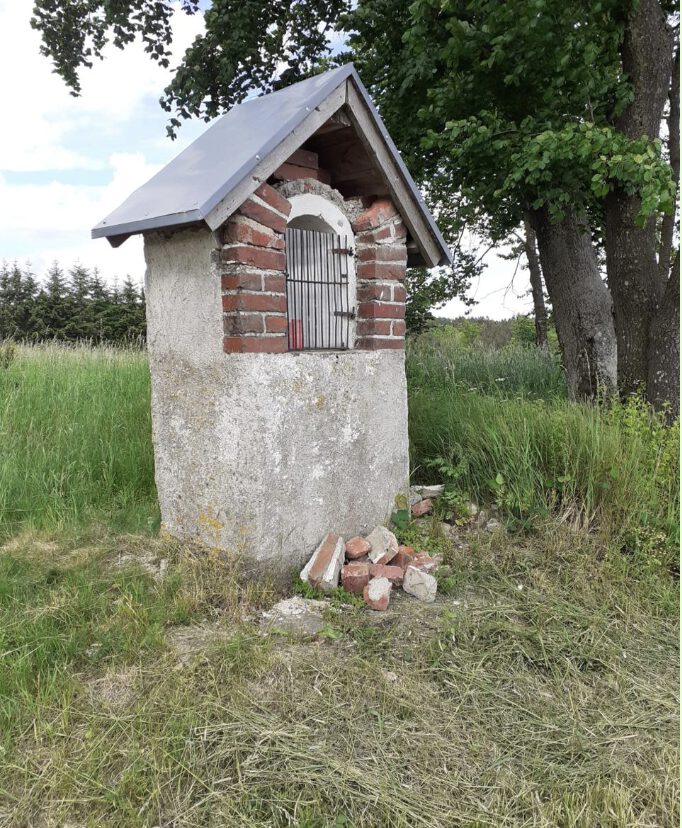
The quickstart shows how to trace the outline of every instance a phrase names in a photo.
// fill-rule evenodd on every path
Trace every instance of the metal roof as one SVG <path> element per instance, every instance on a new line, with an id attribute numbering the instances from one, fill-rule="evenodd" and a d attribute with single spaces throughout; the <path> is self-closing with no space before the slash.
<path id="1" fill-rule="evenodd" d="M 338 88 L 350 80 L 358 91 L 373 119 L 418 209 L 442 255 L 439 264 L 445 264 L 451 260 L 447 246 L 422 196 L 400 156 L 353 65 L 347 64 L 278 91 L 243 102 L 221 117 L 190 145 L 92 229 L 92 238 L 107 237 L 113 245 L 119 244 L 130 235 L 156 229 L 175 227 L 201 221 L 253 172 L 256 167 Z M 251 193 L 257 188 L 259 181 L 254 179 Z"/>

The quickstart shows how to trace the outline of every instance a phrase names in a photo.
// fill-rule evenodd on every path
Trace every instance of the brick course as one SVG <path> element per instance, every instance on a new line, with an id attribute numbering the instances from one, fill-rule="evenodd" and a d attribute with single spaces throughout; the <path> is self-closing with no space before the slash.
<path id="1" fill-rule="evenodd" d="M 282 353 L 288 351 L 288 329 L 285 270 L 286 264 L 284 233 L 291 208 L 289 201 L 273 186 L 263 182 L 222 228 L 221 280 L 224 327 L 223 349 L 227 353 Z M 366 209 L 355 218 L 357 294 L 350 300 L 357 310 L 356 348 L 370 350 L 403 348 L 405 329 L 404 316 L 405 290 L 401 282 L 404 278 L 407 258 L 404 225 L 390 199 L 366 200 Z M 304 176 L 311 179 L 324 180 L 324 171 L 318 169 L 316 153 L 301 149 L 278 172 L 296 178 L 301 171 L 318 174 Z"/>

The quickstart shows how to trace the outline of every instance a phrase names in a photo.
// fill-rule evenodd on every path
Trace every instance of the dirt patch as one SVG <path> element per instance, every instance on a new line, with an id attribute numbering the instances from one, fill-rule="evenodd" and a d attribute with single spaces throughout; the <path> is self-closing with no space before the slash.
<path id="1" fill-rule="evenodd" d="M 108 671 L 103 676 L 87 681 L 86 686 L 91 699 L 98 705 L 104 705 L 110 708 L 118 710 L 130 707 L 136 699 L 136 687 L 139 674 L 139 668 L 134 667 L 116 671 L 114 670 Z"/>
<path id="2" fill-rule="evenodd" d="M 322 613 L 330 605 L 325 601 L 309 599 L 297 596 L 279 601 L 268 611 L 263 613 L 261 624 L 268 630 L 276 629 L 303 637 L 316 635 L 324 629 L 325 623 Z"/>
<path id="3" fill-rule="evenodd" d="M 177 667 L 185 666 L 195 659 L 208 653 L 215 645 L 229 641 L 233 636 L 233 632 L 217 623 L 207 623 L 175 628 L 169 631 L 166 637 L 166 641 L 177 657 Z"/>

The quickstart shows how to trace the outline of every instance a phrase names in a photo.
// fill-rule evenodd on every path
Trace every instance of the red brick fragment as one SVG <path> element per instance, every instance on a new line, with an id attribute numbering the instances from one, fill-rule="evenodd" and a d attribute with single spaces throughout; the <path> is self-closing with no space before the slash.
<path id="1" fill-rule="evenodd" d="M 277 234 L 268 228 L 264 229 L 260 229 L 250 224 L 245 223 L 243 218 L 237 216 L 228 222 L 223 233 L 223 240 L 228 243 L 242 243 L 258 247 L 271 248 L 282 250 L 284 249 L 284 240 Z"/>
<path id="2" fill-rule="evenodd" d="M 353 228 L 354 232 L 358 233 L 375 228 L 397 215 L 395 207 L 390 199 L 377 198 L 369 208 L 359 215 L 353 223 Z"/>
<path id="3" fill-rule="evenodd" d="M 287 160 L 287 163 L 317 169 L 319 165 L 319 158 L 318 153 L 302 148 L 300 148 L 293 152 Z"/>
<path id="4" fill-rule="evenodd" d="M 228 335 L 235 335 L 249 333 L 262 333 L 265 331 L 263 317 L 259 314 L 237 314 L 236 316 L 224 316 L 224 333 Z"/>
<path id="5" fill-rule="evenodd" d="M 389 338 L 368 336 L 360 338 L 356 341 L 356 348 L 368 350 L 393 349 L 404 349 L 405 345 L 405 338 Z"/>
<path id="6" fill-rule="evenodd" d="M 393 280 L 402 281 L 405 279 L 406 267 L 405 263 L 387 262 L 365 261 L 367 262 L 359 262 L 357 269 L 357 275 L 359 279 Z"/>
<path id="7" fill-rule="evenodd" d="M 412 563 L 416 554 L 413 548 L 405 546 L 400 546 L 398 553 L 391 562 L 392 565 L 397 566 L 404 570 L 409 565 Z"/>
<path id="8" fill-rule="evenodd" d="M 284 163 L 273 174 L 274 179 L 285 180 L 314 179 L 326 184 L 331 184 L 331 177 L 328 171 L 322 169 L 296 165 L 288 163 Z"/>
<path id="9" fill-rule="evenodd" d="M 291 203 L 273 187 L 266 183 L 262 183 L 255 192 L 255 195 L 261 199 L 272 208 L 287 217 L 288 217 L 291 211 Z"/>
<path id="10" fill-rule="evenodd" d="M 400 293 L 396 299 L 395 288 L 400 288 L 404 293 L 404 287 L 396 285 L 392 292 L 391 285 L 374 284 L 370 283 L 368 284 L 359 284 L 357 292 L 357 298 L 359 302 L 366 302 L 374 300 L 383 301 L 404 301 L 404 298 L 400 298 Z"/>
<path id="11" fill-rule="evenodd" d="M 399 585 L 402 583 L 404 571 L 401 567 L 393 563 L 394 558 L 391 562 L 391 564 L 370 564 L 369 569 L 369 575 L 373 578 L 383 577 L 388 579 L 393 585 Z"/>
<path id="12" fill-rule="evenodd" d="M 394 302 L 406 302 L 406 289 L 401 285 L 393 285 L 393 294 L 392 298 Z"/>
<path id="13" fill-rule="evenodd" d="M 286 333 L 288 329 L 288 322 L 286 316 L 279 316 L 267 315 L 265 318 L 265 329 L 267 333 Z"/>
<path id="14" fill-rule="evenodd" d="M 236 273 L 228 273 L 221 276 L 221 284 L 222 290 L 232 291 L 237 290 L 260 291 L 263 283 L 263 275 L 259 272 L 244 271 Z"/>
<path id="15" fill-rule="evenodd" d="M 380 577 L 371 579 L 368 585 L 364 587 L 363 596 L 366 604 L 372 609 L 378 611 L 385 611 L 388 607 L 392 587 L 390 581 L 386 578 Z"/>
<path id="16" fill-rule="evenodd" d="M 237 293 L 231 294 L 223 295 L 222 300 L 223 310 L 227 312 L 234 311 L 241 311 L 283 313 L 286 312 L 286 296 L 278 294 Z"/>
<path id="17" fill-rule="evenodd" d="M 405 307 L 403 303 L 393 303 L 373 301 L 371 302 L 361 302 L 358 306 L 358 314 L 359 318 L 368 319 L 400 319 L 404 318 L 405 312 Z"/>
<path id="18" fill-rule="evenodd" d="M 339 537 L 333 533 L 328 533 L 317 551 L 315 559 L 308 573 L 308 581 L 313 587 L 317 587 L 333 559 Z"/>
<path id="19" fill-rule="evenodd" d="M 431 511 L 433 507 L 432 500 L 427 498 L 416 503 L 412 505 L 411 512 L 413 517 L 419 517 L 424 515 Z"/>
<path id="20" fill-rule="evenodd" d="M 237 262 L 250 265 L 250 266 L 265 270 L 279 270 L 283 271 L 285 267 L 286 258 L 284 253 L 277 250 L 254 247 L 247 245 L 237 245 L 222 249 L 222 254 L 223 260 Z"/>
<path id="21" fill-rule="evenodd" d="M 398 262 L 406 264 L 407 258 L 407 252 L 404 245 L 372 245 L 365 247 L 359 247 L 357 252 L 358 260 L 361 262 L 373 261 L 382 262 Z"/>
<path id="22" fill-rule="evenodd" d="M 366 563 L 353 562 L 343 566 L 341 570 L 341 583 L 344 589 L 351 593 L 362 594 L 364 589 L 368 585 L 370 578 L 370 566 Z"/>
<path id="23" fill-rule="evenodd" d="M 410 565 L 415 567 L 421 571 L 428 573 L 431 573 L 438 568 L 439 560 L 432 558 L 426 551 L 420 551 L 415 557 L 413 561 Z"/>
<path id="24" fill-rule="evenodd" d="M 356 332 L 358 336 L 391 336 L 392 330 L 392 324 L 390 320 L 363 319 L 359 319 L 356 326 Z"/>
<path id="25" fill-rule="evenodd" d="M 361 536 L 356 536 L 347 541 L 345 545 L 345 549 L 346 557 L 350 560 L 355 560 L 368 554 L 371 550 L 371 543 Z"/>
<path id="26" fill-rule="evenodd" d="M 288 345 L 286 336 L 225 336 L 223 339 L 223 349 L 225 353 L 283 353 L 288 351 Z"/>
<path id="27" fill-rule="evenodd" d="M 263 290 L 265 291 L 284 294 L 286 289 L 286 280 L 284 274 L 279 275 L 263 275 Z"/>
<path id="28" fill-rule="evenodd" d="M 287 223 L 286 217 L 264 205 L 257 202 L 252 199 L 247 199 L 239 209 L 240 213 L 272 229 L 279 233 L 284 233 Z"/>

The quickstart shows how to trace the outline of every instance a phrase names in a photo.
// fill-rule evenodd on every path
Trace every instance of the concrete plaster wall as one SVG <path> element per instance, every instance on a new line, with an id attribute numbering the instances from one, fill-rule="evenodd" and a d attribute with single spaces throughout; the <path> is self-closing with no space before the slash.
<path id="1" fill-rule="evenodd" d="M 217 244 L 208 229 L 192 229 L 171 234 L 149 233 L 145 239 L 149 353 L 152 378 L 152 413 L 157 485 L 164 529 L 181 538 L 193 538 L 263 564 L 277 576 L 304 562 L 328 530 L 348 537 L 366 531 L 387 520 L 398 494 L 407 492 L 408 478 L 407 405 L 403 350 L 260 354 L 224 354 L 222 348 L 222 316 Z"/>

